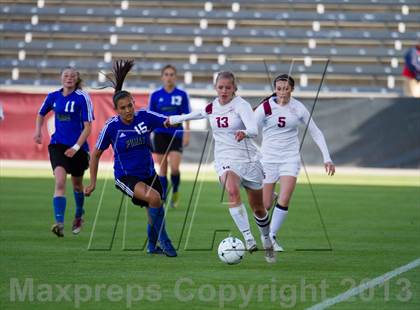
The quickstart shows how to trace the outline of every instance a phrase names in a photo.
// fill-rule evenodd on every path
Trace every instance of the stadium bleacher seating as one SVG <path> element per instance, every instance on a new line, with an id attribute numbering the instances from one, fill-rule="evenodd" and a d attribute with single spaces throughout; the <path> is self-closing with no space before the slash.
<path id="1" fill-rule="evenodd" d="M 401 93 L 402 83 L 401 74 L 404 50 L 420 40 L 420 3 L 416 0 L 336 0 L 314 1 L 297 0 L 189 1 L 117 1 L 113 0 L 37 1 L 3 1 L 1 8 L 0 23 L 0 83 L 10 85 L 43 85 L 56 84 L 57 74 L 61 68 L 70 65 L 78 68 L 88 86 L 97 86 L 102 84 L 100 71 L 108 71 L 111 66 L 111 60 L 117 58 L 135 58 L 137 64 L 127 83 L 133 87 L 154 87 L 158 80 L 160 68 L 170 62 L 178 67 L 181 83 L 186 72 L 190 74 L 191 80 L 185 79 L 184 87 L 201 89 L 211 87 L 214 72 L 222 70 L 232 70 L 238 75 L 242 89 L 269 90 L 268 78 L 280 73 L 290 73 L 296 77 L 298 90 L 316 90 L 325 67 L 326 59 L 330 59 L 325 82 L 325 91 Z"/>

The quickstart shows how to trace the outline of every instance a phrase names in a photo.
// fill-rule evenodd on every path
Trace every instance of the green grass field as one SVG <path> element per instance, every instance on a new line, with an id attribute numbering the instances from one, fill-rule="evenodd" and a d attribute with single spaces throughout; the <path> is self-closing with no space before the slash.
<path id="1" fill-rule="evenodd" d="M 379 177 L 339 176 L 329 179 L 323 175 L 312 177 L 314 191 L 331 245 L 330 247 L 309 187 L 302 175 L 292 202 L 289 216 L 278 236 L 287 251 L 278 255 L 278 263 L 271 265 L 266 263 L 262 252 L 247 254 L 239 265 L 229 266 L 219 261 L 216 251 L 218 243 L 231 232 L 235 236 L 240 236 L 225 206 L 221 202 L 221 189 L 211 176 L 198 183 L 190 207 L 188 204 L 194 181 L 184 179 L 182 186 L 182 206 L 177 209 L 168 209 L 167 226 L 174 243 L 179 245 L 179 257 L 149 256 L 144 249 L 146 238 L 145 226 L 146 220 L 145 211 L 124 200 L 120 210 L 121 193 L 114 188 L 112 179 L 101 179 L 94 196 L 86 200 L 86 225 L 79 236 L 71 235 L 71 223 L 74 211 L 74 200 L 69 193 L 66 217 L 65 237 L 59 240 L 49 230 L 53 220 L 51 201 L 53 181 L 48 172 L 21 173 L 8 169 L 2 171 L 0 181 L 0 245 L 1 249 L 0 268 L 1 279 L 0 294 L 0 309 L 122 309 L 126 308 L 143 309 L 279 309 L 283 308 L 304 309 L 420 258 L 420 204 L 419 178 L 415 176 L 385 176 Z M 420 266 L 333 306 L 332 309 L 420 309 Z M 251 222 L 254 234 L 258 236 L 255 223 Z"/>

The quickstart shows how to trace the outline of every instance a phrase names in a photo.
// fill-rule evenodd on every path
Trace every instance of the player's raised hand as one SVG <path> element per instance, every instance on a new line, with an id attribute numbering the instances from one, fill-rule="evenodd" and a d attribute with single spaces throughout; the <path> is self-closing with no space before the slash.
<path id="1" fill-rule="evenodd" d="M 94 184 L 90 184 L 84 188 L 84 193 L 86 197 L 87 195 L 87 197 L 91 195 L 91 194 L 95 189 L 96 186 Z"/>
<path id="2" fill-rule="evenodd" d="M 246 137 L 245 131 L 244 133 L 242 130 L 238 130 L 235 134 L 235 137 L 236 141 L 240 142 L 241 141 Z"/>
<path id="3" fill-rule="evenodd" d="M 325 168 L 326 171 L 328 175 L 333 176 L 335 173 L 335 166 L 332 162 L 328 162 L 324 164 Z"/>

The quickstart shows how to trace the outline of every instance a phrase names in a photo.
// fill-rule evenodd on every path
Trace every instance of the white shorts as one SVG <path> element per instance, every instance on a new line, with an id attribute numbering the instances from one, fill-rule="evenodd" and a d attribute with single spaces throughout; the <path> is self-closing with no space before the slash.
<path id="1" fill-rule="evenodd" d="M 290 176 L 297 177 L 300 171 L 300 165 L 301 167 L 300 161 L 295 161 L 297 162 L 279 163 L 263 163 L 263 168 L 265 176 L 263 183 L 275 183 L 279 180 L 281 176 Z"/>
<path id="2" fill-rule="evenodd" d="M 215 162 L 215 169 L 217 174 L 219 178 L 227 171 L 232 171 L 240 177 L 241 185 L 245 187 L 250 189 L 257 190 L 262 189 L 263 185 L 264 174 L 262 164 L 258 161 L 248 163 L 229 163 L 225 162 L 223 163 L 219 163 Z"/>

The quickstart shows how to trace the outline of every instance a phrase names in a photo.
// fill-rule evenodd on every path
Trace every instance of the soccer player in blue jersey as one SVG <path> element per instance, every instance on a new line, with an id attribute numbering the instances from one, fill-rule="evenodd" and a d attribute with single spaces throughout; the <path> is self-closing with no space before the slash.
<path id="1" fill-rule="evenodd" d="M 185 121 L 185 127 L 186 131 L 184 133 L 182 123 L 174 127 L 164 128 L 155 128 L 153 138 L 153 149 L 154 157 L 160 167 L 159 172 L 159 178 L 163 188 L 163 199 L 165 200 L 168 186 L 167 173 L 169 163 L 171 170 L 172 195 L 170 205 L 176 208 L 179 202 L 180 169 L 179 169 L 182 156 L 183 147 L 188 145 L 190 136 L 189 129 L 189 121 Z M 190 109 L 189 98 L 186 92 L 176 87 L 176 68 L 171 65 L 166 65 L 161 71 L 161 79 L 164 85 L 152 93 L 149 100 L 149 110 L 168 116 L 190 113 Z"/>
<path id="2" fill-rule="evenodd" d="M 133 61 L 125 61 L 121 60 L 114 63 L 114 79 L 110 78 L 115 90 L 113 98 L 114 108 L 118 114 L 107 121 L 99 136 L 90 161 L 90 183 L 85 189 L 85 195 L 89 196 L 95 189 L 96 185 L 99 160 L 104 151 L 111 145 L 114 151 L 114 166 L 115 186 L 125 194 L 131 197 L 133 204 L 146 207 L 149 219 L 148 234 L 149 240 L 147 250 L 150 254 L 163 254 L 174 258 L 177 254 L 165 230 L 164 217 L 164 210 L 162 204 L 162 188 L 158 177 L 155 171 L 150 146 L 150 132 L 156 128 L 163 127 L 166 117 L 151 111 L 141 110 L 135 112 L 134 100 L 130 93 L 122 89 L 123 81 L 133 65 Z M 160 247 L 156 245 L 159 240 Z"/>
<path id="3" fill-rule="evenodd" d="M 55 218 L 55 223 L 52 227 L 52 232 L 59 237 L 64 237 L 64 218 L 66 206 L 66 202 L 65 191 L 67 174 L 71 174 L 71 178 L 76 206 L 75 216 L 72 227 L 72 232 L 77 235 L 81 230 L 83 220 L 84 208 L 83 179 L 84 171 L 88 168 L 89 158 L 89 148 L 86 141 L 91 131 L 91 124 L 94 119 L 93 108 L 89 95 L 81 89 L 81 80 L 78 72 L 74 68 L 68 67 L 62 71 L 61 78 L 62 88 L 47 95 L 37 115 L 34 139 L 36 143 L 42 144 L 42 134 L 41 129 L 46 116 L 50 111 L 54 111 L 55 115 L 55 130 L 48 147 L 51 164 L 55 179 L 55 188 L 54 192 L 53 203 Z"/>

